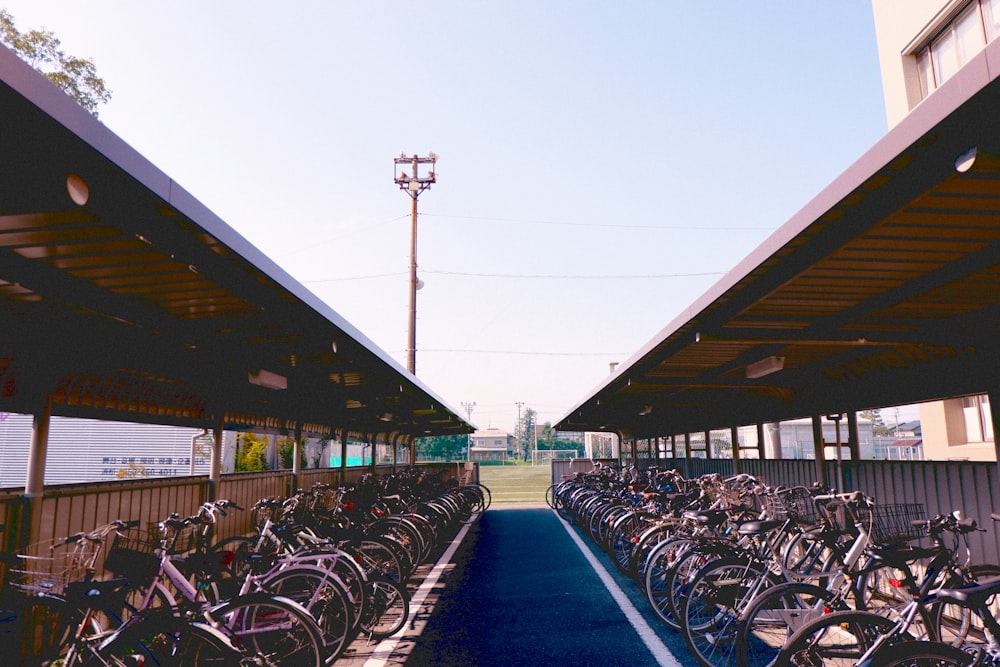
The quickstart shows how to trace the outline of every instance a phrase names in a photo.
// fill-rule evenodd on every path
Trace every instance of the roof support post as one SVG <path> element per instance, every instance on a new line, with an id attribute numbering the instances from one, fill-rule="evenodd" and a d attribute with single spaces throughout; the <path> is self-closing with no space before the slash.
<path id="1" fill-rule="evenodd" d="M 856 462 L 860 461 L 860 440 L 857 413 L 854 410 L 847 413 L 848 439 L 848 443 L 852 465 Z"/>
<path id="2" fill-rule="evenodd" d="M 294 438 L 292 452 L 293 459 L 292 463 L 291 484 L 290 495 L 296 491 L 299 487 L 298 481 L 301 470 L 302 446 L 301 448 L 302 426 L 301 420 L 296 423 L 293 435 Z"/>
<path id="3" fill-rule="evenodd" d="M 368 433 L 365 437 L 368 444 L 370 456 L 370 461 L 369 468 L 372 475 L 376 474 L 376 446 L 377 434 Z"/>
<path id="4" fill-rule="evenodd" d="M 764 425 L 761 421 L 756 424 L 758 458 L 762 461 L 766 459 L 765 436 L 765 430 Z M 780 445 L 778 450 L 779 456 L 775 457 L 780 459 Z"/>
<path id="5" fill-rule="evenodd" d="M 46 395 L 40 410 L 33 415 L 33 425 L 29 452 L 28 467 L 26 475 L 25 490 L 19 516 L 17 549 L 22 550 L 37 540 L 36 536 L 40 534 L 40 525 L 42 518 L 42 504 L 44 493 L 44 477 L 51 419 L 51 393 Z M 8 531 L 13 531 L 16 527 L 9 524 L 12 517 L 8 515 Z"/>
<path id="6" fill-rule="evenodd" d="M 33 425 L 29 451 L 28 464 L 25 487 L 25 497 L 30 498 L 41 497 L 44 492 L 44 477 L 50 428 L 52 403 L 50 394 L 48 394 L 40 411 L 33 415 Z"/>
<path id="7" fill-rule="evenodd" d="M 341 434 L 340 442 L 341 446 L 340 464 L 339 479 L 339 486 L 346 486 L 346 480 L 347 455 L 348 439 L 348 431 L 346 427 L 341 427 Z"/>
<path id="8" fill-rule="evenodd" d="M 1000 389 L 987 392 L 990 404 L 990 412 L 993 429 L 994 444 L 998 475 L 1000 475 Z"/>
<path id="9" fill-rule="evenodd" d="M 709 429 L 704 432 L 705 452 L 706 459 L 710 460 L 713 459 L 712 453 L 711 432 Z"/>
<path id="10" fill-rule="evenodd" d="M 691 441 L 690 434 L 686 432 L 684 435 L 684 469 L 683 476 L 686 478 L 690 478 L 691 464 Z"/>
<path id="11" fill-rule="evenodd" d="M 829 482 L 826 475 L 825 456 L 825 451 L 821 419 L 817 414 L 812 417 L 812 426 L 817 476 L 820 483 L 825 487 L 829 486 Z M 838 489 L 837 492 L 843 492 L 843 489 Z"/>
<path id="12" fill-rule="evenodd" d="M 738 427 L 733 426 L 730 428 L 730 432 L 732 447 L 732 453 L 734 474 L 740 474 L 741 470 L 740 447 Z"/>
<path id="13" fill-rule="evenodd" d="M 221 477 L 222 457 L 222 450 L 224 434 L 223 423 L 223 415 L 220 413 L 213 432 L 213 440 L 211 453 L 208 486 L 208 500 L 216 500 L 216 490 Z"/>

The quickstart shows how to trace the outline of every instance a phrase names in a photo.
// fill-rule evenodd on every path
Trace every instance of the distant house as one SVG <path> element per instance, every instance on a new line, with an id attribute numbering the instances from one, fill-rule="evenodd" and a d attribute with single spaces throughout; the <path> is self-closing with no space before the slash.
<path id="1" fill-rule="evenodd" d="M 469 455 L 470 461 L 504 461 L 512 455 L 515 438 L 511 433 L 494 428 L 477 431 L 470 438 L 472 444 Z"/>

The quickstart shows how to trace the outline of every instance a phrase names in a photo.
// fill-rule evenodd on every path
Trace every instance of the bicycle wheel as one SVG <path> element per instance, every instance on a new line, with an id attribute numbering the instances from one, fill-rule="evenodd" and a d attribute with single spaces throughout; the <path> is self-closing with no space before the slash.
<path id="1" fill-rule="evenodd" d="M 306 667 L 319 667 L 324 663 L 325 645 L 323 634 L 315 619 L 299 604 L 287 598 L 261 594 L 250 594 L 238 597 L 208 611 L 208 615 L 236 648 L 246 653 L 250 659 L 269 667 L 283 663 Z"/>
<path id="2" fill-rule="evenodd" d="M 961 607 L 957 605 L 936 603 L 930 612 L 932 625 L 938 630 L 937 639 L 941 642 L 954 646 L 961 646 L 967 642 L 982 645 L 988 643 L 981 624 L 975 621 L 973 611 L 967 607 Z M 955 576 L 945 583 L 943 588 L 958 588 L 977 581 L 984 581 L 991 578 L 1000 577 L 1000 566 L 993 564 L 972 565 L 965 577 Z M 986 603 L 993 612 L 997 614 L 997 602 L 995 598 Z"/>
<path id="3" fill-rule="evenodd" d="M 908 642 L 893 647 L 888 651 L 881 651 L 874 656 L 870 667 L 969 667 L 987 657 L 983 652 L 977 649 L 971 652 L 967 652 L 956 647 L 938 642 Z"/>
<path id="4" fill-rule="evenodd" d="M 187 623 L 171 616 L 161 617 L 155 615 L 128 625 L 88 653 L 83 653 L 80 664 L 84 667 L 132 667 L 149 663 L 161 667 L 238 667 L 244 664 L 244 656 L 223 635 L 213 628 L 200 623 Z"/>
<path id="5" fill-rule="evenodd" d="M 631 555 L 635 547 L 638 534 L 645 526 L 643 519 L 639 514 L 633 512 L 620 517 L 614 524 L 609 534 L 608 545 L 608 552 L 619 571 L 623 574 L 628 574 Z"/>
<path id="6" fill-rule="evenodd" d="M 892 631 L 896 624 L 891 620 L 873 612 L 849 610 L 827 614 L 800 628 L 787 642 L 775 660 L 775 665 L 790 665 L 794 667 L 852 667 L 879 637 Z"/>
<path id="7" fill-rule="evenodd" d="M 360 624 L 363 631 L 371 638 L 380 639 L 388 637 L 404 627 L 409 617 L 409 596 L 405 588 L 396 582 L 388 579 L 374 579 L 367 583 L 369 599 L 365 612 Z"/>
<path id="8" fill-rule="evenodd" d="M 673 567 L 681 555 L 696 543 L 690 538 L 676 538 L 662 542 L 650 552 L 645 568 L 644 583 L 644 590 L 647 601 L 658 618 L 670 627 L 678 630 L 680 626 L 676 619 L 670 603 L 671 592 L 669 579 Z"/>
<path id="9" fill-rule="evenodd" d="M 481 483 L 477 482 L 476 485 L 483 497 L 483 501 L 482 508 L 479 512 L 484 512 L 490 507 L 491 503 L 492 497 L 490 489 Z"/>
<path id="10" fill-rule="evenodd" d="M 20 598 L 14 601 L 4 626 L 5 638 L 2 655 L 6 658 L 14 657 L 15 663 L 21 665 L 45 665 L 65 653 L 83 619 L 83 612 L 60 597 L 47 595 Z M 92 633 L 99 633 L 101 629 L 95 620 L 88 630 Z"/>
<path id="11" fill-rule="evenodd" d="M 411 569 L 406 552 L 395 542 L 377 537 L 365 537 L 348 547 L 356 552 L 358 561 L 366 571 L 378 573 L 402 584 L 406 581 L 407 576 Z"/>
<path id="12" fill-rule="evenodd" d="M 363 598 L 358 605 L 353 604 L 343 584 L 334 574 L 317 567 L 299 565 L 280 571 L 262 582 L 262 586 L 270 593 L 294 600 L 310 613 L 322 632 L 327 660 L 339 656 L 352 638 L 360 618 L 366 613 L 369 602 Z M 367 582 L 361 582 L 363 596 L 367 596 Z M 356 610 L 361 616 L 355 617 Z"/>
<path id="13" fill-rule="evenodd" d="M 677 629 L 681 629 L 684 621 L 682 610 L 683 600 L 689 595 L 693 581 L 700 571 L 711 563 L 724 557 L 737 556 L 740 551 L 723 542 L 694 542 L 677 555 L 674 563 L 665 575 L 666 580 L 667 602 L 672 617 L 677 625 Z"/>
<path id="14" fill-rule="evenodd" d="M 656 545 L 675 536 L 674 526 L 659 525 L 647 529 L 639 538 L 637 543 L 630 556 L 629 574 L 635 581 L 643 581 L 646 561 L 649 554 Z"/>
<path id="15" fill-rule="evenodd" d="M 687 595 L 682 598 L 678 619 L 681 624 L 686 644 L 697 661 L 705 667 L 729 667 L 735 664 L 736 638 L 740 614 L 751 598 L 768 585 L 767 572 L 763 565 L 744 558 L 723 558 L 711 562 L 700 570 L 691 581 Z"/>
<path id="16" fill-rule="evenodd" d="M 763 592 L 754 599 L 741 616 L 735 640 L 736 651 L 735 658 L 737 667 L 770 667 L 788 638 L 807 623 L 833 609 L 848 608 L 842 601 L 834 602 L 835 594 L 825 588 L 807 583 L 791 582 L 778 585 Z"/>

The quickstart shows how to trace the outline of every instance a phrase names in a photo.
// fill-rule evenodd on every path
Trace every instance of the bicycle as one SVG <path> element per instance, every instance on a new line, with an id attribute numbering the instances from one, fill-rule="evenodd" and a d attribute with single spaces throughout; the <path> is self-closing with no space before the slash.
<path id="1" fill-rule="evenodd" d="M 107 543 L 123 536 L 123 532 L 137 527 L 140 523 L 116 520 L 87 532 L 81 532 L 46 543 L 33 545 L 24 553 L 11 556 L 8 574 L 9 608 L 2 627 L 7 641 L 3 651 L 4 656 L 17 656 L 20 664 L 43 664 L 56 658 L 67 650 L 74 628 L 84 621 L 83 611 L 67 600 L 67 591 L 76 582 L 88 583 L 94 580 L 97 561 Z M 93 632 L 101 631 L 104 622 L 120 622 L 121 607 L 105 610 L 102 617 L 95 616 L 85 619 Z M 127 582 L 120 580 L 108 584 L 122 589 Z"/>
<path id="2" fill-rule="evenodd" d="M 972 658 L 962 656 L 959 647 L 981 631 L 981 643 L 985 643 L 994 656 L 1000 656 L 997 640 L 1000 636 L 990 600 L 1000 589 L 1000 580 L 993 576 L 983 582 L 975 582 L 975 568 L 942 584 L 939 569 L 945 556 L 939 553 L 930 564 L 911 599 L 888 615 L 866 610 L 836 611 L 822 615 L 799 628 L 786 642 L 774 661 L 773 665 L 863 665 L 904 664 L 939 659 L 944 664 L 971 664 Z M 927 523 L 931 525 L 950 523 L 957 528 L 956 534 L 964 535 L 977 529 L 974 520 L 960 520 L 955 517 L 936 517 Z M 947 628 L 946 614 L 953 609 L 962 610 L 957 623 L 951 627 L 952 636 L 942 635 L 941 628 Z M 922 650 L 907 646 L 898 651 L 898 644 L 908 642 L 931 646 Z M 981 630 L 968 620 L 974 615 L 982 624 Z M 992 576 L 999 573 L 996 566 L 988 566 Z M 928 641 L 915 641 L 926 636 Z M 1000 521 L 1000 516 L 993 515 L 994 520 Z"/>
<path id="3" fill-rule="evenodd" d="M 126 572 L 135 581 L 144 583 L 142 597 L 133 614 L 121 627 L 108 634 L 82 636 L 70 650 L 91 659 L 111 664 L 137 652 L 171 660 L 178 649 L 174 638 L 182 637 L 194 627 L 199 640 L 214 647 L 214 654 L 224 655 L 222 644 L 227 643 L 242 652 L 244 659 L 263 665 L 276 665 L 287 659 L 298 665 L 323 665 L 326 658 L 325 642 L 317 621 L 299 604 L 289 599 L 258 591 L 250 592 L 216 604 L 206 593 L 209 587 L 191 582 L 174 561 L 176 553 L 192 545 L 179 540 L 182 534 L 192 535 L 196 553 L 205 555 L 207 539 L 218 513 L 225 515 L 227 508 L 243 509 L 227 500 L 204 503 L 195 515 L 184 519 L 173 515 L 159 524 L 160 538 L 117 543 L 104 564 L 111 571 Z"/>

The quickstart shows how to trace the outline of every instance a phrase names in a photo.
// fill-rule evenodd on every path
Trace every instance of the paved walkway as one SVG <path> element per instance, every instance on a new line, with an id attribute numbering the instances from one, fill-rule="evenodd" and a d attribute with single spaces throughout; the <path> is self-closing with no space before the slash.
<path id="1" fill-rule="evenodd" d="M 695 666 L 680 636 L 655 619 L 635 584 L 618 573 L 611 561 L 543 503 L 492 506 L 435 565 L 424 565 L 415 581 L 427 582 L 415 590 L 410 622 L 402 635 L 373 645 L 358 640 L 337 665 L 376 667 L 383 665 L 489 667 L 564 664 L 604 667 L 609 665 L 687 667 Z"/>

